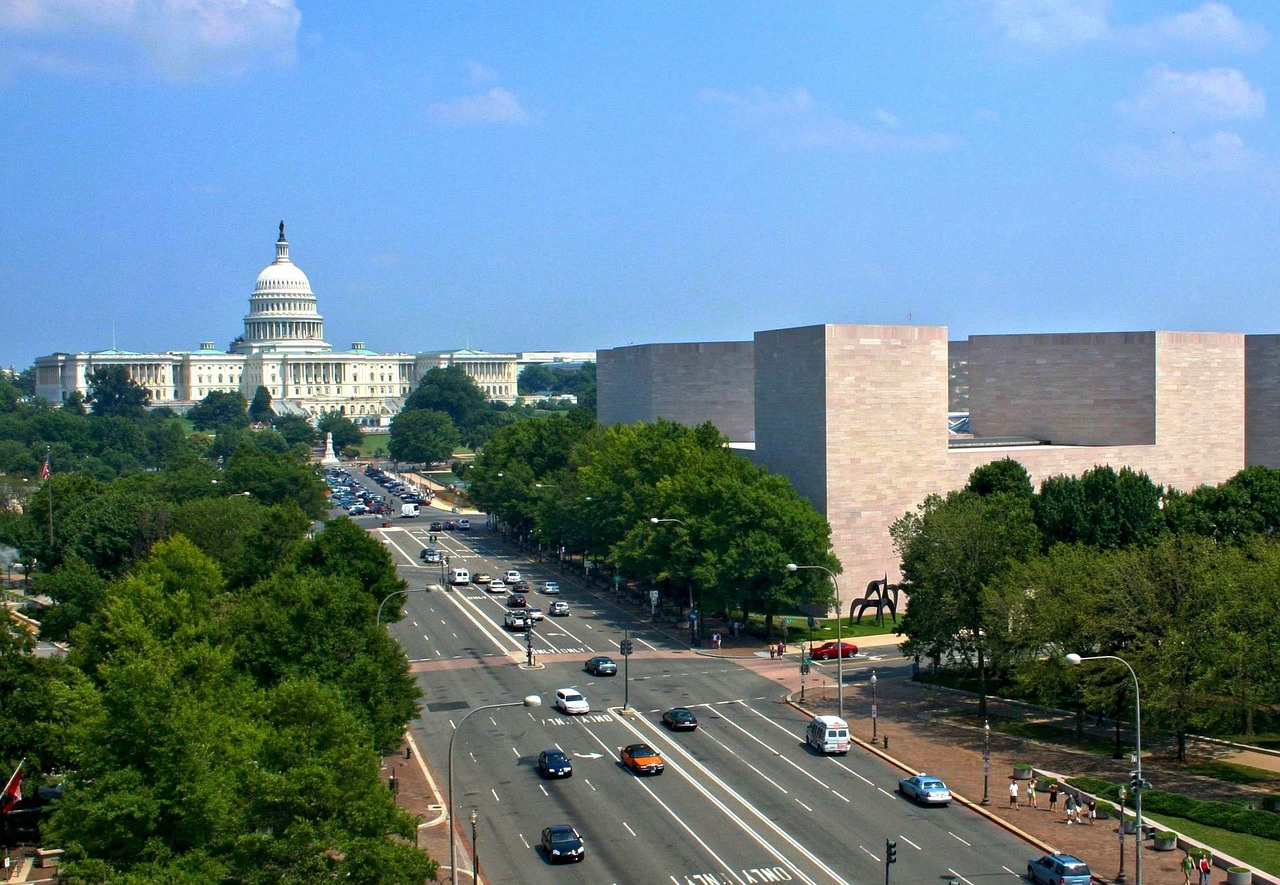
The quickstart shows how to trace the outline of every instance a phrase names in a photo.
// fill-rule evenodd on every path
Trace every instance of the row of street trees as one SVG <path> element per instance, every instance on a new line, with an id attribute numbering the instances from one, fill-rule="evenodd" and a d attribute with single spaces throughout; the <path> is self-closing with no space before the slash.
<path id="1" fill-rule="evenodd" d="M 1280 549 L 1273 530 L 1280 525 L 1280 471 L 1253 466 L 1220 485 L 1185 493 L 1157 486 L 1143 473 L 1098 466 L 1078 477 L 1051 477 L 1035 491 L 1022 465 L 1008 459 L 977 469 L 964 489 L 930 498 L 891 526 L 911 604 L 900 628 L 908 653 L 973 670 L 985 707 L 987 679 L 1017 684 L 1034 697 L 1127 718 L 1133 699 L 1126 696 L 1128 681 L 1103 668 L 1067 668 L 1060 662 L 1065 653 L 1117 655 L 1132 663 L 1142 683 L 1149 724 L 1179 738 L 1179 754 L 1185 754 L 1185 735 L 1192 730 L 1252 733 L 1258 713 L 1280 703 L 1280 683 L 1273 662 L 1280 659 L 1280 621 L 1266 613 L 1280 610 Z"/>
<path id="2" fill-rule="evenodd" d="M 822 565 L 838 573 L 840 565 L 831 552 L 830 526 L 782 477 L 768 473 L 728 449 L 726 440 L 709 423 L 692 429 L 668 421 L 599 427 L 588 416 L 567 415 L 520 422 L 497 431 L 467 476 L 472 501 L 518 533 L 617 568 L 627 579 L 665 588 L 664 596 L 681 604 L 692 596 L 697 607 L 713 611 L 771 616 L 804 605 L 825 606 L 832 596 L 829 582 L 786 571 L 787 562 Z"/>

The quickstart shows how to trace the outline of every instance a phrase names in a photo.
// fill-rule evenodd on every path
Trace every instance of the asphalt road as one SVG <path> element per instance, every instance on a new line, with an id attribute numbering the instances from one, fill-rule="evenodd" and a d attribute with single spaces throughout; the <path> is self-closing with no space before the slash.
<path id="1" fill-rule="evenodd" d="M 764 882 L 877 883 L 885 880 L 885 839 L 898 841 L 898 862 L 890 871 L 890 882 L 1016 882 L 1029 854 L 1027 846 L 962 807 L 919 808 L 895 794 L 899 772 L 868 756 L 822 757 L 802 743 L 806 717 L 782 701 L 777 684 L 736 659 L 698 655 L 578 586 L 555 570 L 525 559 L 507 559 L 508 548 L 486 532 L 446 533 L 435 544 L 457 564 L 496 575 L 515 567 L 531 582 L 559 580 L 573 615 L 544 620 L 534 633 L 535 666 L 526 666 L 525 635 L 508 633 L 502 626 L 506 595 L 490 595 L 477 585 L 448 592 L 440 587 L 440 568 L 420 561 L 430 519 L 419 518 L 379 531 L 413 590 L 405 599 L 405 617 L 390 627 L 410 658 L 422 688 L 423 714 L 412 726 L 415 739 L 442 784 L 448 781 L 449 743 L 454 738 L 455 815 L 463 822 L 476 809 L 479 860 L 486 879 L 493 882 L 746 883 Z M 552 868 L 538 846 L 542 826 L 569 822 L 580 830 L 588 847 L 583 863 Z M 638 778 L 621 767 L 617 752 L 626 744 L 644 741 L 661 751 L 668 767 L 662 776 Z M 555 746 L 574 759 L 574 777 L 547 783 L 536 772 L 537 753 Z M 661 712 L 672 706 L 689 706 L 701 721 L 696 733 L 670 734 L 660 724 Z M 550 705 L 556 688 L 575 687 L 591 701 L 591 714 L 564 716 Z M 621 663 L 618 677 L 596 678 L 582 669 L 592 654 L 609 654 Z M 626 630 L 637 646 L 624 671 L 616 649 Z M 518 706 L 529 693 L 544 699 L 540 708 Z M 458 729 L 463 717 L 490 703 L 517 705 L 476 712 Z M 858 679 L 857 659 L 846 663 L 846 680 Z M 545 609 L 550 598 L 531 593 L 529 602 Z"/>

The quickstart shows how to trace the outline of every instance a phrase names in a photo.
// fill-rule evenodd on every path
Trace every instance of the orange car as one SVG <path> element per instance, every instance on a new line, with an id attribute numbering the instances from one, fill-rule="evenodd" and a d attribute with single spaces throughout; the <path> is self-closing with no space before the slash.
<path id="1" fill-rule="evenodd" d="M 662 757 L 654 750 L 646 744 L 633 744 L 625 747 L 621 750 L 621 760 L 624 766 L 636 774 L 661 774 L 664 770 L 664 763 Z"/>

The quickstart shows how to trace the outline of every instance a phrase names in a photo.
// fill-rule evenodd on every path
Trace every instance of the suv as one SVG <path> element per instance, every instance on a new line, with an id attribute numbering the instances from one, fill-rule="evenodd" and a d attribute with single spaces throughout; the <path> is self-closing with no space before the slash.
<path id="1" fill-rule="evenodd" d="M 1031 882 L 1043 885 L 1090 885 L 1092 878 L 1087 864 L 1072 855 L 1054 853 L 1028 863 L 1027 877 Z"/>
<path id="2" fill-rule="evenodd" d="M 533 619 L 527 616 L 525 612 L 511 611 L 504 616 L 504 627 L 509 630 L 516 631 L 528 631 L 533 629 Z"/>
<path id="3" fill-rule="evenodd" d="M 458 522 L 458 531 L 469 531 L 471 528 L 471 524 L 469 519 L 459 519 Z"/>

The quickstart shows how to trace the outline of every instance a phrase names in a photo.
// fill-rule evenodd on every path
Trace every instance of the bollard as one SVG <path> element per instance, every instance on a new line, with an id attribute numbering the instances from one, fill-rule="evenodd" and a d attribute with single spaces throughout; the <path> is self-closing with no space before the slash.
<path id="1" fill-rule="evenodd" d="M 883 737 L 883 749 L 888 750 L 889 748 L 889 739 L 886 733 Z"/>

